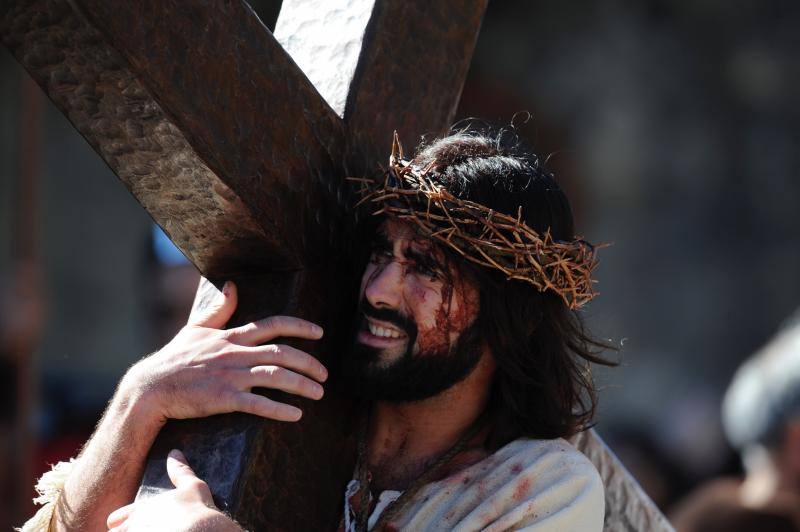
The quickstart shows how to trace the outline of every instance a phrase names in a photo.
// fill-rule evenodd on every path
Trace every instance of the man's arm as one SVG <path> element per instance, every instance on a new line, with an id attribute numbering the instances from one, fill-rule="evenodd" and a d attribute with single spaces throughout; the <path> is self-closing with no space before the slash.
<path id="1" fill-rule="evenodd" d="M 146 406 L 126 389 L 127 385 L 123 380 L 105 412 L 93 436 L 87 443 L 75 463 L 56 506 L 53 522 L 54 530 L 104 530 L 106 516 L 115 509 L 126 504 L 134 498 L 144 469 L 146 456 L 155 438 L 163 424 L 146 411 Z"/>
<path id="2" fill-rule="evenodd" d="M 305 353 L 286 345 L 258 345 L 278 337 L 318 339 L 322 336 L 321 328 L 304 320 L 279 316 L 222 331 L 236 307 L 236 289 L 232 283 L 227 283 L 210 307 L 191 320 L 167 346 L 133 366 L 121 381 L 98 427 L 76 461 L 57 504 L 52 524 L 56 530 L 106 530 L 106 519 L 112 511 L 132 501 L 143 473 L 146 456 L 158 432 L 168 419 L 193 418 L 238 411 L 282 421 L 298 421 L 302 413 L 298 408 L 251 393 L 253 387 L 278 389 L 312 399 L 320 399 L 324 393 L 320 382 L 327 379 L 327 371 L 316 359 Z"/>

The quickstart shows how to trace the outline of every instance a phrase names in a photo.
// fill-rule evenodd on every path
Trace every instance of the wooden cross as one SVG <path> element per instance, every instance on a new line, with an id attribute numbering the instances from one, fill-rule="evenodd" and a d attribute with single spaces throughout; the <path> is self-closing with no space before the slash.
<path id="1" fill-rule="evenodd" d="M 202 305 L 220 282 L 233 278 L 240 287 L 240 304 L 232 324 L 280 313 L 299 316 L 322 324 L 328 333 L 322 344 L 297 344 L 332 366 L 346 339 L 360 273 L 354 266 L 359 255 L 345 176 L 373 174 L 386 159 L 393 130 L 412 142 L 424 134 L 441 134 L 452 122 L 487 0 L 285 0 L 273 35 L 243 0 L 0 0 L 0 32 L 4 43 L 178 247 L 209 281 L 199 289 L 196 305 Z M 249 529 L 319 530 L 334 527 L 341 512 L 343 489 L 354 468 L 353 406 L 336 390 L 319 403 L 303 402 L 304 420 L 296 424 L 277 424 L 238 414 L 170 424 L 155 444 L 139 494 L 143 497 L 165 485 L 163 461 L 167 448 L 183 448 L 198 473 L 209 482 L 219 504 Z M 620 493 L 631 499 L 631 481 L 616 464 L 612 472 L 625 481 Z M 585 448 L 599 449 L 597 463 L 610 459 L 591 433 Z"/>

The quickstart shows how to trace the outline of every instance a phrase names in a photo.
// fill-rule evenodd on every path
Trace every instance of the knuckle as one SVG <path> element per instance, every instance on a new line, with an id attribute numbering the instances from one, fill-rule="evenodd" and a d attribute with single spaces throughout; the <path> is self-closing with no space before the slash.
<path id="1" fill-rule="evenodd" d="M 285 381 L 288 377 L 288 371 L 283 368 L 279 366 L 267 366 L 267 373 L 274 379 L 278 381 Z"/>
<path id="2" fill-rule="evenodd" d="M 262 320 L 262 324 L 267 328 L 272 329 L 276 329 L 281 327 L 283 321 L 281 316 L 271 316 Z"/>
<path id="3" fill-rule="evenodd" d="M 270 401 L 262 397 L 250 393 L 247 398 L 247 412 L 264 417 L 274 417 L 275 413 L 274 404 Z"/>
<path id="4" fill-rule="evenodd" d="M 296 373 L 291 373 L 287 378 L 287 385 L 292 388 L 302 391 L 309 391 L 312 386 L 311 382 L 306 378 Z"/>
<path id="5" fill-rule="evenodd" d="M 279 379 L 280 377 L 279 367 L 270 365 L 264 366 L 256 366 L 250 369 L 252 374 L 258 377 L 262 377 L 272 381 Z"/>
<path id="6" fill-rule="evenodd" d="M 305 353 L 303 358 L 303 362 L 305 367 L 316 372 L 320 372 L 323 368 L 321 363 L 314 357 L 312 355 Z"/>
<path id="7" fill-rule="evenodd" d="M 321 362 L 311 355 L 306 354 L 304 361 L 305 367 L 307 370 L 315 375 L 315 378 L 319 378 L 316 376 L 323 376 L 327 374 L 327 370 Z"/>
<path id="8" fill-rule="evenodd" d="M 253 412 L 254 408 L 254 398 L 251 394 L 239 393 L 234 398 L 234 406 L 236 411 L 247 412 Z"/>
<path id="9" fill-rule="evenodd" d="M 237 351 L 232 345 L 224 345 L 222 346 L 216 346 L 216 348 L 212 348 L 213 354 L 212 361 L 215 360 L 226 361 L 235 355 Z"/>
<path id="10" fill-rule="evenodd" d="M 291 358 L 293 365 L 302 368 L 306 368 L 310 366 L 311 356 L 304 352 L 298 349 L 287 346 L 287 358 Z"/>
<path id="11" fill-rule="evenodd" d="M 317 388 L 317 386 L 310 380 L 306 378 L 299 378 L 298 387 L 302 391 L 307 394 L 314 394 Z"/>
<path id="12" fill-rule="evenodd" d="M 202 485 L 198 487 L 198 490 L 202 498 L 208 499 L 212 499 L 212 494 L 210 488 L 207 483 L 201 480 Z"/>
<path id="13" fill-rule="evenodd" d="M 266 401 L 258 405 L 258 414 L 263 416 L 272 418 L 276 417 L 277 413 L 275 406 L 272 402 Z"/>
<path id="14" fill-rule="evenodd" d="M 241 339 L 241 337 L 250 335 L 253 331 L 257 330 L 257 324 L 251 322 L 234 328 L 226 329 L 220 331 L 222 337 L 230 341 L 234 342 Z"/>
<path id="15" fill-rule="evenodd" d="M 283 361 L 286 357 L 286 346 L 278 345 L 272 345 L 266 346 L 268 351 L 270 354 L 272 359 L 276 361 Z"/>
<path id="16" fill-rule="evenodd" d="M 244 331 L 242 328 L 233 328 L 231 329 L 223 329 L 218 332 L 220 338 L 224 339 L 229 341 L 233 339 Z"/>
<path id="17" fill-rule="evenodd" d="M 198 478 L 193 478 L 187 481 L 187 487 L 193 490 L 200 491 L 207 490 L 208 486 L 205 481 Z"/>

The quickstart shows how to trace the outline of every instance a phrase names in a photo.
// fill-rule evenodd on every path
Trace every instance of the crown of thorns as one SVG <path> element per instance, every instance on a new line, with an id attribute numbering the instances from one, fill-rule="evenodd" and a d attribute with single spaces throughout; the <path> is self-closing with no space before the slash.
<path id="1" fill-rule="evenodd" d="M 523 222 L 522 206 L 518 208 L 516 217 L 497 212 L 478 203 L 460 199 L 432 179 L 434 162 L 421 168 L 403 158 L 402 147 L 395 132 L 388 169 L 382 179 L 360 178 L 347 178 L 360 184 L 358 192 L 362 199 L 355 205 L 370 204 L 376 206 L 373 215 L 386 215 L 413 223 L 422 234 L 452 249 L 467 260 L 482 266 L 502 271 L 509 280 L 518 280 L 530 283 L 540 291 L 550 290 L 559 295 L 570 309 L 577 309 L 592 299 L 596 294 L 593 287 L 592 273 L 597 265 L 596 247 L 578 237 L 571 241 L 554 241 L 549 229 L 542 235 Z"/>

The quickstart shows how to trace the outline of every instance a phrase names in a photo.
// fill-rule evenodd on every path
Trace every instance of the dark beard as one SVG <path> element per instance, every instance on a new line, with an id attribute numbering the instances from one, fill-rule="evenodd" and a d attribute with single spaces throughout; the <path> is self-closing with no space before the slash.
<path id="1" fill-rule="evenodd" d="M 353 344 L 341 362 L 341 376 L 345 391 L 359 398 L 397 402 L 414 402 L 433 397 L 464 379 L 475 368 L 482 354 L 482 342 L 477 319 L 460 334 L 455 344 L 446 352 L 437 351 L 413 353 L 417 332 L 416 325 L 394 311 L 375 308 L 363 300 L 359 306 L 353 337 Z M 355 340 L 357 332 L 364 327 L 365 314 L 380 320 L 391 323 L 407 334 L 408 344 L 402 358 L 382 366 L 379 361 L 379 349 L 361 344 Z"/>

